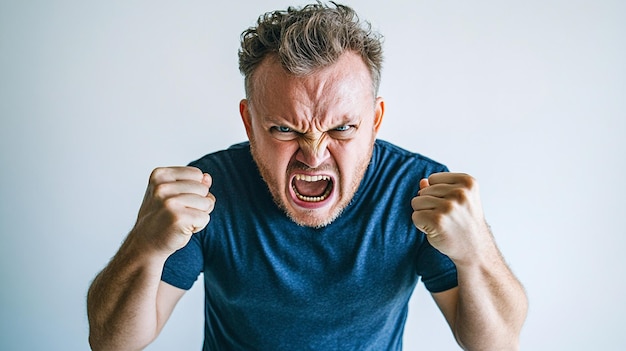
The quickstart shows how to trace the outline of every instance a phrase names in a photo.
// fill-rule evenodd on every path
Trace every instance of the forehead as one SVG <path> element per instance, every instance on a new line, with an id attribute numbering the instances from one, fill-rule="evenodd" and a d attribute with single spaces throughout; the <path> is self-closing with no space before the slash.
<path id="1" fill-rule="evenodd" d="M 251 101 L 255 111 L 263 117 L 275 119 L 280 118 L 286 119 L 303 118 L 310 120 L 314 118 L 321 119 L 327 119 L 332 116 L 334 120 L 347 113 L 361 113 L 365 109 L 371 109 L 374 104 L 373 88 L 371 76 L 367 67 L 360 56 L 350 51 L 341 56 L 337 62 L 332 65 L 309 74 L 296 76 L 285 71 L 276 58 L 271 56 L 265 59 L 259 66 L 253 76 L 253 85 Z"/>

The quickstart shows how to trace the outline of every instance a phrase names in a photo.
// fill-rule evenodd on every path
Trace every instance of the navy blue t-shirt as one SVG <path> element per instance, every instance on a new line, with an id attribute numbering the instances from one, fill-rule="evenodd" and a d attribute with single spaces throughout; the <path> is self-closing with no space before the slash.
<path id="1" fill-rule="evenodd" d="M 457 286 L 456 268 L 451 260 L 432 247 L 421 232 L 411 222 L 411 200 L 419 191 L 419 180 L 435 172 L 447 171 L 446 167 L 418 154 L 412 153 L 386 142 L 377 139 L 368 169 L 352 201 L 338 218 L 328 226 L 318 229 L 301 226 L 291 221 L 274 202 L 252 158 L 248 143 L 237 144 L 226 150 L 212 153 L 190 164 L 213 176 L 211 191 L 217 199 L 208 227 L 193 236 L 187 246 L 173 254 L 165 264 L 162 280 L 181 289 L 189 289 L 202 271 L 205 284 L 205 350 L 400 350 L 410 297 L 420 277 L 429 291 L 440 292 Z"/>

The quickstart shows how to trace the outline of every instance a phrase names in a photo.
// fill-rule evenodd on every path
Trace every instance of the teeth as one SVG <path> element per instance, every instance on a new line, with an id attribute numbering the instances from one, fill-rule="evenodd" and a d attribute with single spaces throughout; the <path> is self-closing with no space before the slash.
<path id="1" fill-rule="evenodd" d="M 300 200 L 308 202 L 319 202 L 325 200 L 330 194 L 330 189 L 327 189 L 325 193 L 322 196 L 314 197 L 305 196 L 298 193 L 294 186 L 293 188 L 296 195 Z"/>
<path id="2" fill-rule="evenodd" d="M 298 174 L 295 176 L 296 180 L 309 182 L 313 182 L 325 180 L 326 181 L 330 180 L 330 177 L 325 175 L 317 175 L 313 176 L 307 175 Z"/>
<path id="3" fill-rule="evenodd" d="M 294 189 L 295 194 L 300 200 L 308 202 L 319 202 L 324 200 L 330 195 L 332 187 L 327 188 L 323 195 L 315 197 L 311 197 L 302 195 L 296 189 L 295 185 L 292 185 L 293 191 Z M 315 175 L 313 176 L 300 174 L 296 174 L 295 177 L 296 180 L 309 182 L 324 181 L 330 181 L 330 177 L 326 175 Z"/>

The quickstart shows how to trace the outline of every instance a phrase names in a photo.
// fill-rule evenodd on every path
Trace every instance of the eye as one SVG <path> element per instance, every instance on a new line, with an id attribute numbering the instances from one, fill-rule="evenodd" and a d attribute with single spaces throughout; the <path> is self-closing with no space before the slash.
<path id="1" fill-rule="evenodd" d="M 282 126 L 278 126 L 274 127 L 276 131 L 277 131 L 281 133 L 288 133 L 292 132 L 292 129 L 288 127 Z"/>
<path id="2" fill-rule="evenodd" d="M 270 132 L 274 138 L 275 138 L 279 140 L 286 141 L 294 140 L 298 135 L 298 133 L 291 128 L 290 127 L 282 126 L 275 126 L 271 127 Z"/>
<path id="3" fill-rule="evenodd" d="M 337 127 L 329 131 L 328 134 L 334 138 L 340 140 L 346 140 L 351 138 L 354 137 L 355 133 L 357 129 L 355 125 L 344 125 Z"/>

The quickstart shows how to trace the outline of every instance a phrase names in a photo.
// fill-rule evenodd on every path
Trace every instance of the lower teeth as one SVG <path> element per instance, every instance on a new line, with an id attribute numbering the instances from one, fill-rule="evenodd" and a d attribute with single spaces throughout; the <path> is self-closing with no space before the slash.
<path id="1" fill-rule="evenodd" d="M 302 195 L 296 190 L 295 186 L 292 186 L 293 189 L 297 198 L 303 201 L 310 202 L 320 202 L 324 200 L 329 196 L 331 191 L 330 189 L 326 189 L 326 190 L 323 195 L 315 197 L 306 196 Z"/>

